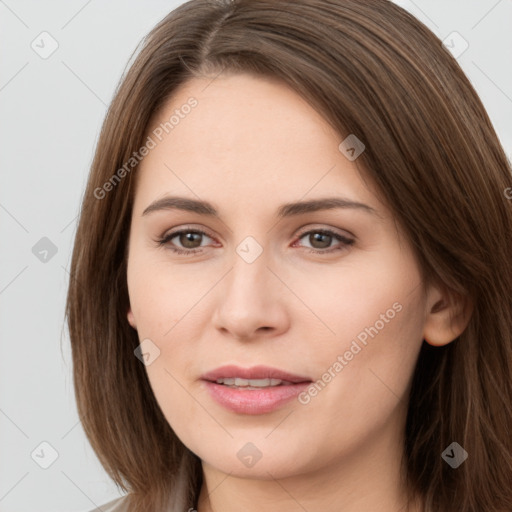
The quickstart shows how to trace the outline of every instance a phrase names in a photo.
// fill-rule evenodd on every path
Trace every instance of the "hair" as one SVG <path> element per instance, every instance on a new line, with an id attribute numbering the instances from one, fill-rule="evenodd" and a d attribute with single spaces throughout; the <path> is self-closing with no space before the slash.
<path id="1" fill-rule="evenodd" d="M 512 209 L 506 193 L 512 181 L 512 168 L 480 99 L 456 61 L 427 27 L 402 8 L 386 0 L 193 0 L 179 6 L 155 26 L 137 49 L 117 88 L 102 127 L 82 203 L 72 257 L 66 313 L 72 349 L 74 384 L 79 416 L 87 436 L 102 465 L 120 489 L 128 492 L 130 511 L 157 512 L 175 490 L 181 473 L 191 507 L 195 505 L 202 482 L 201 461 L 177 437 L 157 404 L 143 365 L 133 354 L 140 341 L 128 323 L 127 252 L 137 165 L 132 172 L 118 173 L 146 140 L 150 123 L 178 87 L 193 78 L 229 73 L 244 73 L 275 78 L 293 88 L 337 130 L 341 140 L 354 133 L 367 148 L 355 161 L 388 205 L 412 247 L 426 283 L 436 283 L 474 307 L 464 332 L 446 346 L 434 347 L 423 341 L 412 379 L 405 430 L 405 442 L 402 460 L 408 493 L 420 497 L 426 511 L 497 512 L 512 511 L 512 270 L 510 259 L 512 232 Z M 455 440 L 470 457 L 455 470 L 442 459 L 441 454 Z"/>

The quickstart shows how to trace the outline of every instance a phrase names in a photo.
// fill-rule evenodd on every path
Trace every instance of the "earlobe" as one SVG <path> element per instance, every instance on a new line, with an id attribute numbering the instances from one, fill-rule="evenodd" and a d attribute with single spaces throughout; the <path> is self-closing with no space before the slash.
<path id="1" fill-rule="evenodd" d="M 136 324 L 134 316 L 132 311 L 131 308 L 129 308 L 127 314 L 127 318 L 130 325 L 135 329 L 136 329 Z"/>
<path id="2" fill-rule="evenodd" d="M 442 293 L 438 290 L 433 293 L 431 301 L 428 304 L 427 314 L 424 327 L 423 339 L 432 346 L 443 346 L 455 340 L 466 329 L 473 311 L 473 305 L 469 297 L 459 295 L 454 292 L 446 292 Z"/>

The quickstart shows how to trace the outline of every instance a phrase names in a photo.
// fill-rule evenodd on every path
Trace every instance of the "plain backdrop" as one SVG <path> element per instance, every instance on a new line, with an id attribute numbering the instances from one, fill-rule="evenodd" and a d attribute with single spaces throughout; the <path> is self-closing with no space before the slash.
<path id="1" fill-rule="evenodd" d="M 0 512 L 85 512 L 121 495 L 97 460 L 78 421 L 74 399 L 69 341 L 64 322 L 64 308 L 70 258 L 78 210 L 101 124 L 118 81 L 132 53 L 143 36 L 181 1 L 59 0 L 40 2 L 33 0 L 0 0 L 0 131 L 1 149 L 0 222 Z M 512 153 L 512 4 L 511 0 L 396 0 L 443 39 L 448 38 L 460 64 L 482 98 L 509 158 Z"/>

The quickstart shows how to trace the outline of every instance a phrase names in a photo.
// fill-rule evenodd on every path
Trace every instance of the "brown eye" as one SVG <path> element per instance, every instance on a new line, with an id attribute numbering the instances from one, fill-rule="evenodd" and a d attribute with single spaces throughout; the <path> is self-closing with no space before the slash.
<path id="1" fill-rule="evenodd" d="M 211 239 L 206 233 L 200 230 L 184 229 L 172 232 L 159 239 L 158 242 L 159 246 L 164 246 L 179 254 L 192 254 L 201 251 L 202 246 L 201 244 L 203 237 Z M 174 238 L 177 240 L 173 242 Z"/>
<path id="2" fill-rule="evenodd" d="M 320 249 L 324 249 L 329 247 L 333 239 L 332 235 L 328 235 L 323 233 L 317 233 L 309 234 L 309 238 L 308 240 L 314 248 Z"/>
<path id="3" fill-rule="evenodd" d="M 200 245 L 202 234 L 197 232 L 183 232 L 173 237 L 174 238 L 178 237 L 179 242 L 183 247 L 187 249 L 191 249 L 199 247 Z M 196 244 L 199 240 L 199 245 Z"/>
<path id="4" fill-rule="evenodd" d="M 344 249 L 353 244 L 354 240 L 330 230 L 320 230 L 312 230 L 302 234 L 299 239 L 307 239 L 310 245 L 311 250 L 309 252 L 317 253 L 319 254 L 331 252 Z M 340 245 L 333 247 L 331 246 L 333 241 L 338 241 Z"/>

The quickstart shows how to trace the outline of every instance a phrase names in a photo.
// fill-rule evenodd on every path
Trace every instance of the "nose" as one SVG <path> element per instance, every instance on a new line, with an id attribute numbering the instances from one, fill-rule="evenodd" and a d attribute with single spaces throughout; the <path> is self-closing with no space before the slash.
<path id="1" fill-rule="evenodd" d="M 254 261 L 249 263 L 235 254 L 232 268 L 219 284 L 217 292 L 217 303 L 212 319 L 215 328 L 224 334 L 241 341 L 247 341 L 263 337 L 274 337 L 289 329 L 289 314 L 285 304 L 288 297 L 286 287 L 277 275 L 267 264 L 267 259 L 264 252 Z"/>

